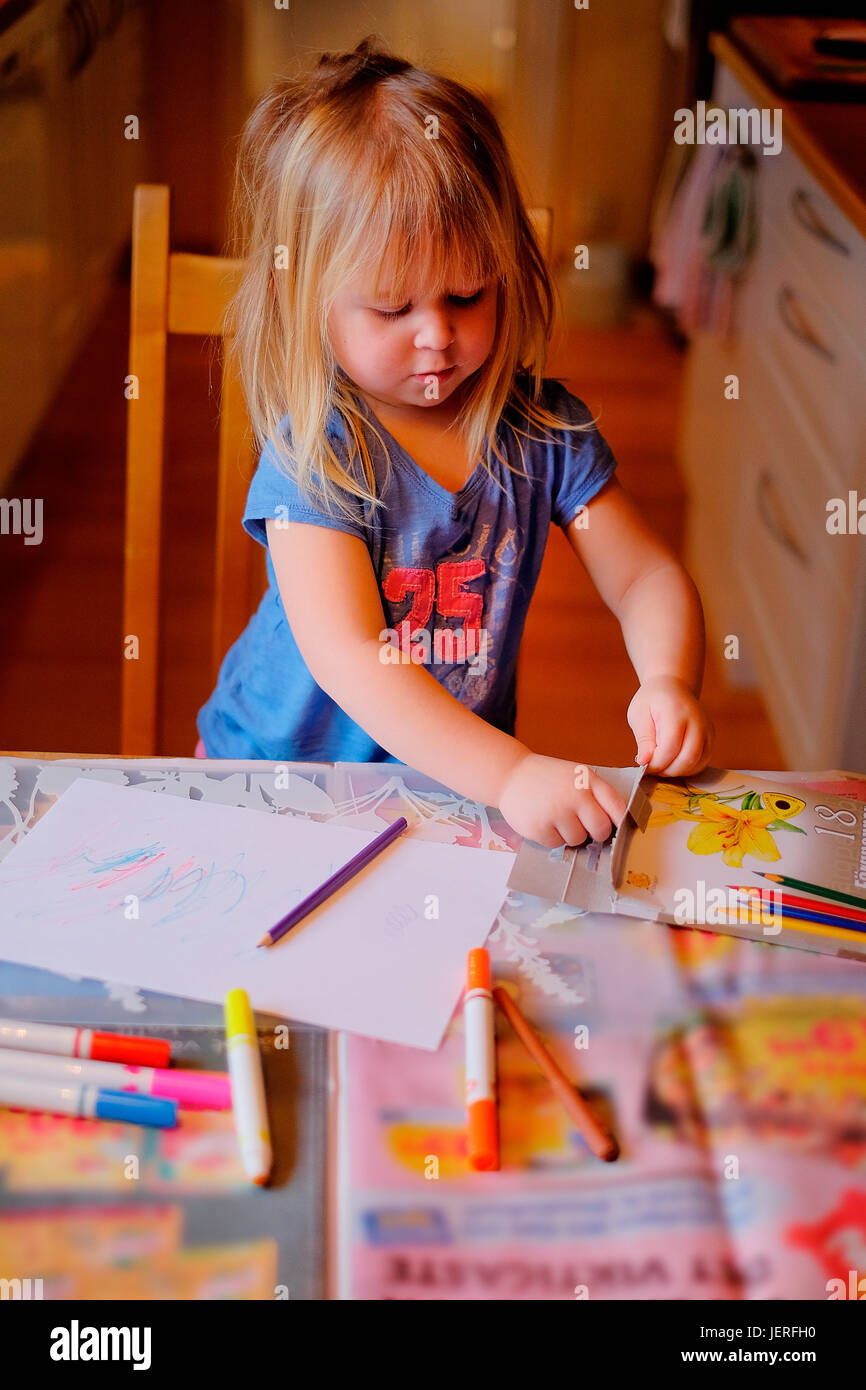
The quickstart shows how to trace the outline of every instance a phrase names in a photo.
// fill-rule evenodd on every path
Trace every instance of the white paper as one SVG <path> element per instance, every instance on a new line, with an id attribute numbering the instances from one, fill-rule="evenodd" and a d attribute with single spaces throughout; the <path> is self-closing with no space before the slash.
<path id="1" fill-rule="evenodd" d="M 377 833 L 169 796 L 77 778 L 0 866 L 0 959 L 222 1004 L 231 987 L 246 988 L 254 1008 L 314 1024 L 435 1050 L 464 986 L 467 951 L 484 943 L 504 900 L 514 854 L 426 842 L 406 831 L 353 879 L 270 948 L 256 948 L 263 934 L 370 841 Z"/>

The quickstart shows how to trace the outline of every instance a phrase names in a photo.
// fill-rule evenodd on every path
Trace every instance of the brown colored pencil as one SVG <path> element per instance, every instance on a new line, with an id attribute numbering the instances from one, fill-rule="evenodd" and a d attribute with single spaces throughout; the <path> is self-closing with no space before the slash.
<path id="1" fill-rule="evenodd" d="M 595 1155 L 604 1161 L 613 1162 L 619 1155 L 619 1146 L 615 1138 L 607 1132 L 533 1030 L 508 993 L 501 987 L 495 987 L 492 992 L 495 1000 L 503 1011 L 523 1044 L 546 1076 L 565 1109 Z"/>

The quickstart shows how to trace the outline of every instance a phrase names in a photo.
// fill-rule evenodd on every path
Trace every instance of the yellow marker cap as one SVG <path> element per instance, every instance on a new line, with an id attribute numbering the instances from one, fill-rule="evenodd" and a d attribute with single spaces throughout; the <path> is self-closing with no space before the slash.
<path id="1" fill-rule="evenodd" d="M 227 1036 L 231 1037 L 240 1034 L 247 1034 L 254 1038 L 256 1037 L 256 1028 L 253 1013 L 247 993 L 243 988 L 236 988 L 228 992 L 225 1001 L 225 1019 Z"/>

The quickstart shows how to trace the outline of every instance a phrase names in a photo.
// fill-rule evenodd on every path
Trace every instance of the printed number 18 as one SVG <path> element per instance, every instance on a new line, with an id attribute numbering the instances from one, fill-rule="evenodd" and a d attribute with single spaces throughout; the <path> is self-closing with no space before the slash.
<path id="1" fill-rule="evenodd" d="M 825 805 L 817 805 L 815 809 L 817 813 L 826 812 L 824 819 L 837 819 L 844 825 L 853 826 L 857 824 L 857 818 L 852 812 L 845 809 L 841 809 L 834 812 L 831 808 Z M 853 834 L 847 834 L 839 830 L 816 826 L 816 833 L 830 834 L 853 840 Z M 851 819 L 842 819 L 847 816 Z"/>

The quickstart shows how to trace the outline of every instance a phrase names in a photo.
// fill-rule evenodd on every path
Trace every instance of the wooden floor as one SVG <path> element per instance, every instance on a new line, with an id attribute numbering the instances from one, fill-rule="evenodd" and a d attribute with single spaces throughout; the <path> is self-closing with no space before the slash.
<path id="1" fill-rule="evenodd" d="M 118 750 L 122 646 L 122 589 L 127 340 L 129 287 L 121 275 L 113 286 L 96 325 L 4 495 L 43 500 L 43 544 L 26 546 L 22 536 L 0 536 L 0 748 L 96 753 Z M 165 650 L 160 752 L 189 757 L 196 743 L 195 712 L 210 692 L 209 639 L 218 380 L 205 339 L 175 338 L 169 348 L 164 550 Z M 617 622 L 605 608 L 561 533 L 554 527 L 521 651 L 518 735 L 538 752 L 611 765 L 631 764 L 636 749 L 624 715 L 636 685 Z M 620 477 L 662 535 L 680 546 L 686 496 L 673 462 L 681 358 L 648 314 L 630 328 L 568 335 L 548 368 L 591 406 L 620 461 Z M 710 653 L 704 698 L 719 733 L 712 760 L 721 766 L 779 768 L 784 765 L 758 698 L 728 690 Z"/>

